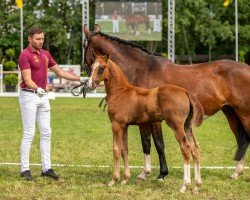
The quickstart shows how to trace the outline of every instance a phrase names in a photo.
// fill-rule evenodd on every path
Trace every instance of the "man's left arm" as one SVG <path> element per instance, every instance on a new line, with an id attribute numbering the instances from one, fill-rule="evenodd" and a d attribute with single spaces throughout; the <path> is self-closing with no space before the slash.
<path id="1" fill-rule="evenodd" d="M 89 78 L 87 77 L 83 77 L 75 75 L 63 70 L 57 65 L 57 64 L 49 68 L 52 71 L 59 77 L 62 78 L 73 81 L 80 81 L 82 83 L 87 83 L 87 82 Z"/>

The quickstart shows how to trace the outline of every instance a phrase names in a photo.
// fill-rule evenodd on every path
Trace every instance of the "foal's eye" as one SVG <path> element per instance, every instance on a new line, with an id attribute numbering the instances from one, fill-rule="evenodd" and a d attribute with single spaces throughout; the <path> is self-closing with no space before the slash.
<path id="1" fill-rule="evenodd" d="M 98 70 L 97 74 L 100 76 L 100 74 L 101 76 L 104 70 L 104 68 L 100 67 Z"/>

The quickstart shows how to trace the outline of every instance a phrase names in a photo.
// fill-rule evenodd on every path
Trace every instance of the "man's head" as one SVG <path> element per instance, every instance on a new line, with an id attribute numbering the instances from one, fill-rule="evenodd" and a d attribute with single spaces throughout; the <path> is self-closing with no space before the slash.
<path id="1" fill-rule="evenodd" d="M 28 39 L 30 46 L 36 50 L 38 50 L 42 48 L 44 41 L 45 35 L 43 29 L 42 29 L 39 27 L 34 26 L 32 27 L 28 30 Z"/>

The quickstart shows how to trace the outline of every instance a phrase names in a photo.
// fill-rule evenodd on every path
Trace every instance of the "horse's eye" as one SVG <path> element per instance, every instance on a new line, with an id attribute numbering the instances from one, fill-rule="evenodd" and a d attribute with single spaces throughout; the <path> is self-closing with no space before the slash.
<path id="1" fill-rule="evenodd" d="M 98 76 L 102 75 L 102 74 L 104 70 L 104 68 L 103 67 L 99 67 L 98 72 L 97 71 Z"/>

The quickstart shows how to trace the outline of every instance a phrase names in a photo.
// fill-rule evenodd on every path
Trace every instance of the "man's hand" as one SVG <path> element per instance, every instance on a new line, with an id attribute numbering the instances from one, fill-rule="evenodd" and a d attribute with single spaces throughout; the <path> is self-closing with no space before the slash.
<path id="1" fill-rule="evenodd" d="M 80 82 L 84 84 L 88 82 L 89 78 L 90 77 L 80 77 Z"/>
<path id="2" fill-rule="evenodd" d="M 46 94 L 45 90 L 39 87 L 38 87 L 36 91 L 39 97 L 43 97 L 45 94 L 46 96 Z"/>

